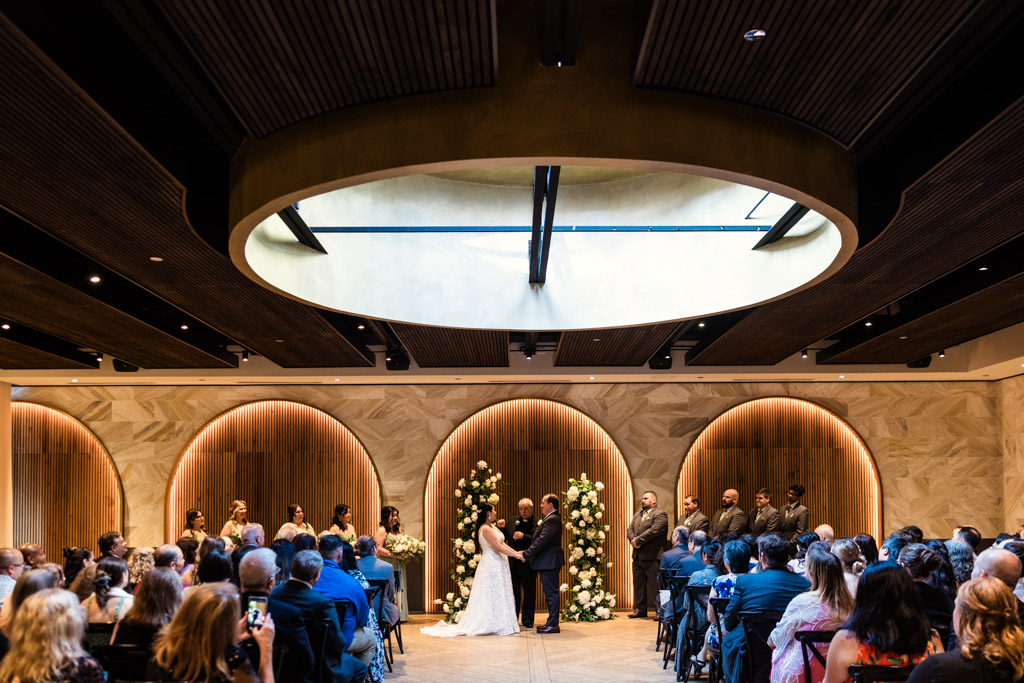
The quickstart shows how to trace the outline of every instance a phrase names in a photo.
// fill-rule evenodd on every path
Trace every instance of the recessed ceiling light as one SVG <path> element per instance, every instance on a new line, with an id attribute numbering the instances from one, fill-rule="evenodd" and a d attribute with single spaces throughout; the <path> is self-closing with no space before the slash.
<path id="1" fill-rule="evenodd" d="M 99 283 L 102 279 L 98 276 L 94 275 L 89 278 L 89 281 L 93 283 Z"/>
<path id="2" fill-rule="evenodd" d="M 73 383 L 77 383 L 78 381 L 78 379 L 71 379 L 72 384 Z"/>
<path id="3" fill-rule="evenodd" d="M 284 339 L 275 339 L 275 342 L 279 343 L 283 343 L 284 341 Z"/>
<path id="4" fill-rule="evenodd" d="M 988 270 L 988 267 L 984 266 L 982 266 L 978 268 L 978 270 L 983 272 Z"/>
<path id="5" fill-rule="evenodd" d="M 590 375 L 589 380 L 595 380 L 595 377 Z"/>
<path id="6" fill-rule="evenodd" d="M 766 32 L 762 29 L 753 29 L 744 33 L 743 37 L 745 41 L 751 42 L 755 42 L 760 40 L 766 37 Z"/>
<path id="7" fill-rule="evenodd" d="M 899 339 L 902 340 L 906 340 L 908 337 L 905 335 L 901 336 L 899 336 Z"/>
<path id="8" fill-rule="evenodd" d="M 149 257 L 149 260 L 153 262 L 162 262 L 164 259 L 162 257 L 156 256 L 153 256 Z"/>
<path id="9" fill-rule="evenodd" d="M 97 362 L 101 362 L 104 360 L 104 356 L 102 353 L 98 353 L 100 354 L 97 354 L 96 359 Z"/>
<path id="10" fill-rule="evenodd" d="M 847 376 L 843 375 L 839 375 L 840 380 L 841 379 L 843 379 Z"/>
<path id="11" fill-rule="evenodd" d="M 865 322 L 865 326 L 868 327 L 872 326 L 873 323 L 870 320 Z"/>
<path id="12" fill-rule="evenodd" d="M 184 330 L 188 330 L 189 328 L 190 327 L 186 324 L 182 324 L 180 327 L 180 329 Z"/>
<path id="13" fill-rule="evenodd" d="M 359 324 L 357 327 L 358 330 L 364 330 L 366 326 L 363 324 Z"/>
<path id="14" fill-rule="evenodd" d="M 334 378 L 334 380 L 332 381 L 339 382 L 340 382 L 340 378 Z"/>
<path id="15" fill-rule="evenodd" d="M 602 340 L 599 338 L 593 338 L 592 342 L 599 342 Z"/>
<path id="16" fill-rule="evenodd" d="M 699 322 L 698 325 L 699 328 L 703 328 L 705 327 L 705 323 L 703 322 Z"/>
<path id="17" fill-rule="evenodd" d="M 249 354 L 248 350 L 243 350 L 241 354 L 241 361 L 244 362 L 248 362 L 249 360 Z"/>
<path id="18" fill-rule="evenodd" d="M 0 328 L 2 328 L 4 330 L 8 330 L 11 328 L 10 324 L 4 323 Z"/>

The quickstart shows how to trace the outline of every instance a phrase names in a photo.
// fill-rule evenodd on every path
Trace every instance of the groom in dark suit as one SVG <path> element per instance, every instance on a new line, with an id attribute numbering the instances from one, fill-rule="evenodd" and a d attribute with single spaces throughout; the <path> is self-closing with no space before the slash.
<path id="1" fill-rule="evenodd" d="M 543 496 L 540 507 L 543 518 L 538 524 L 529 547 L 522 554 L 525 562 L 529 562 L 532 569 L 538 573 L 548 608 L 548 618 L 546 624 L 537 628 L 537 633 L 559 633 L 559 612 L 560 602 L 558 581 L 560 568 L 565 564 L 564 555 L 561 544 L 562 534 L 562 525 L 558 510 L 559 500 L 555 495 L 550 493 Z"/>

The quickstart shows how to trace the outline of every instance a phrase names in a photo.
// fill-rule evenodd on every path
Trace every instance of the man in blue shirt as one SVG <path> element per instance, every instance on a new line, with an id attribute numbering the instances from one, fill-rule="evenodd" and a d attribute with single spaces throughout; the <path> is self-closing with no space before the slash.
<path id="1" fill-rule="evenodd" d="M 319 540 L 319 551 L 323 561 L 323 567 L 319 579 L 313 586 L 314 590 L 333 600 L 349 599 L 353 606 L 346 614 L 342 629 L 345 640 L 349 645 L 346 651 L 368 666 L 372 661 L 377 647 L 376 636 L 367 626 L 369 614 L 369 606 L 363 585 L 341 568 L 339 563 L 345 543 L 336 534 L 328 534 Z"/>
<path id="2" fill-rule="evenodd" d="M 377 544 L 373 536 L 360 536 L 356 543 L 355 551 L 359 558 L 356 563 L 359 570 L 367 580 L 378 579 L 387 580 L 388 584 L 385 593 L 378 599 L 383 601 L 383 605 L 378 602 L 373 608 L 380 607 L 384 622 L 393 626 L 400 620 L 400 610 L 397 605 L 397 600 L 394 576 L 394 566 L 377 558 Z"/>

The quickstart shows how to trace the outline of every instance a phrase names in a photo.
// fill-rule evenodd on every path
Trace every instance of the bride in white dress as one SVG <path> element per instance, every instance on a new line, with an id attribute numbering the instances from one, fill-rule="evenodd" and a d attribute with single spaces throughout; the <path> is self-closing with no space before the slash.
<path id="1" fill-rule="evenodd" d="M 497 514 L 489 503 L 480 503 L 478 507 L 478 521 L 475 535 L 477 544 L 482 550 L 482 556 L 473 579 L 473 583 L 466 607 L 458 623 L 449 624 L 442 620 L 435 626 L 420 628 L 421 632 L 428 635 L 443 637 L 489 635 L 510 635 L 519 632 L 512 591 L 510 570 L 507 557 L 513 557 L 521 561 L 523 555 L 504 543 L 502 534 L 492 526 Z"/>

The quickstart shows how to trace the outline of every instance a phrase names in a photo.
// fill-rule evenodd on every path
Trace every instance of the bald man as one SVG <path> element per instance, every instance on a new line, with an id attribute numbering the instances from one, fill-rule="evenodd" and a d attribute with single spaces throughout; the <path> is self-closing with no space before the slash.
<path id="1" fill-rule="evenodd" d="M 0 548 L 0 605 L 4 604 L 3 603 L 13 590 L 16 581 L 22 574 L 25 568 L 25 561 L 21 552 L 14 548 Z"/>
<path id="2" fill-rule="evenodd" d="M 738 506 L 739 494 L 736 489 L 728 489 L 723 493 L 721 510 L 711 515 L 712 522 L 710 536 L 719 537 L 726 533 L 742 534 L 747 530 L 748 519 L 746 513 Z"/>
<path id="3" fill-rule="evenodd" d="M 528 563 L 514 560 L 509 562 L 516 613 L 521 616 L 522 624 L 525 629 L 534 626 L 537 574 Z M 526 550 L 532 542 L 537 523 L 534 514 L 534 505 L 531 499 L 523 498 L 518 503 L 519 516 L 513 520 L 512 524 L 507 524 L 504 519 L 497 523 L 510 547 L 518 551 Z"/>
<path id="4" fill-rule="evenodd" d="M 832 527 L 827 524 L 821 524 L 814 530 L 821 540 L 828 543 L 833 543 L 835 540 L 835 533 Z"/>
<path id="5" fill-rule="evenodd" d="M 1022 564 L 1020 559 L 1013 553 L 1007 550 L 993 547 L 985 550 L 976 558 L 972 575 L 972 579 L 986 577 L 996 578 L 1014 590 L 1022 576 Z M 1024 603 L 1017 599 L 1018 616 L 1024 623 Z"/>

